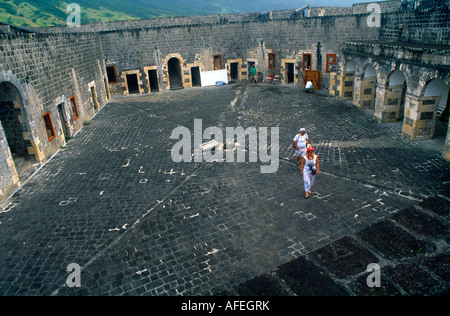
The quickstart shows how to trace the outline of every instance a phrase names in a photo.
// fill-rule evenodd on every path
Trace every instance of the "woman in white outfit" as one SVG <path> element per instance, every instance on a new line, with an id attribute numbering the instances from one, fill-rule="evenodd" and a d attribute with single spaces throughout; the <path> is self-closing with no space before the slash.
<path id="1" fill-rule="evenodd" d="M 295 136 L 293 140 L 293 144 L 295 149 L 295 153 L 297 160 L 297 165 L 301 164 L 300 163 L 300 158 L 306 155 L 306 149 L 309 142 L 309 138 L 304 127 L 299 130 L 300 133 Z"/>
<path id="2" fill-rule="evenodd" d="M 305 194 L 305 198 L 309 198 L 311 192 L 311 188 L 314 182 L 315 178 L 319 173 L 319 160 L 318 156 L 314 154 L 314 147 L 308 147 L 306 155 L 302 157 L 301 173 L 303 177 L 304 182 Z"/>

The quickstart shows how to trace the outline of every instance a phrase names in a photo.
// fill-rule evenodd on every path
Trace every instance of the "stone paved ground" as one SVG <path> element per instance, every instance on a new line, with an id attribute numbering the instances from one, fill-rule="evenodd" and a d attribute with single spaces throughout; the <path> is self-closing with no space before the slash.
<path id="1" fill-rule="evenodd" d="M 439 156 L 441 139 L 422 142 L 412 142 L 401 136 L 401 124 L 381 124 L 375 121 L 371 112 L 356 109 L 349 103 L 330 97 L 305 94 L 296 85 L 238 85 L 198 88 L 117 99 L 111 102 L 72 140 L 27 182 L 19 192 L 4 205 L 0 214 L 0 295 L 142 295 L 373 294 L 365 284 L 367 262 L 380 263 L 384 277 L 383 290 L 374 294 L 438 294 L 448 290 L 448 195 L 442 195 L 450 181 L 450 165 Z M 208 162 L 174 163 L 171 158 L 171 148 L 178 141 L 169 139 L 173 129 L 182 125 L 194 131 L 194 119 L 202 119 L 203 127 L 279 127 L 279 168 L 276 173 L 264 174 L 260 172 L 261 162 Z M 306 128 L 321 160 L 321 172 L 316 181 L 312 197 L 305 201 L 302 181 L 293 156 L 292 139 L 300 127 Z M 81 266 L 81 288 L 71 288 L 65 284 L 69 273 L 66 269 L 71 262 Z M 417 279 L 428 285 L 422 288 L 413 281 Z M 420 266 L 412 263 L 419 258 Z"/>

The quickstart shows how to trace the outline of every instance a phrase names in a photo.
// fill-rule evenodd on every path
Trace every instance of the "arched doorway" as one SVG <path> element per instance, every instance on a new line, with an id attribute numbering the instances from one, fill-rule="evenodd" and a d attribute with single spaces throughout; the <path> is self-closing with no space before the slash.
<path id="1" fill-rule="evenodd" d="M 174 90 L 183 89 L 181 67 L 179 59 L 175 57 L 172 57 L 168 62 L 168 70 L 169 78 L 170 90 Z"/>
<path id="2" fill-rule="evenodd" d="M 449 89 L 445 81 L 441 79 L 437 78 L 428 81 L 423 87 L 418 97 L 412 98 L 408 95 L 407 100 L 408 105 L 405 110 L 405 118 L 403 124 L 403 133 L 412 139 L 422 140 L 434 138 L 445 138 L 448 127 L 447 124 L 438 119 L 438 108 L 445 109 L 447 106 Z"/>
<path id="3" fill-rule="evenodd" d="M 29 154 L 28 149 L 31 145 L 30 140 L 24 138 L 28 131 L 25 124 L 24 125 L 25 118 L 22 111 L 23 109 L 21 97 L 17 88 L 12 84 L 8 82 L 2 82 L 0 85 L 0 119 L 3 130 L 5 134 L 9 149 L 10 150 L 19 179 L 27 178 L 34 170 L 33 164 L 37 162 L 35 156 Z"/>
<path id="4" fill-rule="evenodd" d="M 364 68 L 364 70 L 361 81 L 360 98 L 360 102 L 359 104 L 360 108 L 365 109 L 373 110 L 375 106 L 376 85 L 377 83 L 377 73 L 375 67 L 371 64 L 367 64 Z"/>
<path id="5" fill-rule="evenodd" d="M 344 70 L 342 80 L 342 97 L 345 99 L 352 100 L 354 95 L 354 78 L 356 67 L 355 63 L 352 61 L 348 61 L 345 63 Z"/>
<path id="6" fill-rule="evenodd" d="M 448 125 L 449 101 L 449 88 L 444 80 L 437 78 L 428 82 L 423 90 L 423 95 L 420 100 L 424 112 L 421 113 L 421 117 L 427 119 L 435 121 L 429 125 L 436 126 L 432 137 L 438 138 L 442 138 L 446 137 Z"/>
<path id="7" fill-rule="evenodd" d="M 434 97 L 439 97 L 439 102 L 436 98 L 437 110 L 437 117 L 439 118 L 443 115 L 447 116 L 448 120 L 448 111 L 449 97 L 448 99 L 449 93 L 449 88 L 446 84 L 444 80 L 440 79 L 434 79 L 428 82 L 424 90 L 423 95 L 424 98 Z"/>
<path id="8" fill-rule="evenodd" d="M 355 62 L 347 60 L 343 64 L 341 72 L 333 72 L 335 71 L 330 72 L 330 94 L 336 96 L 342 97 L 343 99 L 350 100 L 354 100 L 355 73 L 356 67 Z"/>
<path id="9" fill-rule="evenodd" d="M 402 71 L 398 70 L 393 70 L 395 71 L 391 72 L 388 78 L 385 97 L 384 100 L 384 106 L 390 110 L 385 112 L 390 117 L 384 118 L 384 122 L 390 121 L 394 121 L 403 120 L 404 116 L 405 107 L 406 85 L 406 79 Z"/>

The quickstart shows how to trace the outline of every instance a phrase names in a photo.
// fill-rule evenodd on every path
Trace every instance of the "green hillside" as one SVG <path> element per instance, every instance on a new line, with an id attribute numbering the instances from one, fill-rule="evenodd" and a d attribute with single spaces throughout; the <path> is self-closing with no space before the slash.
<path id="1" fill-rule="evenodd" d="M 21 26 L 49 26 L 62 25 L 66 24 L 67 18 L 71 12 L 66 11 L 68 3 L 63 1 L 41 0 L 36 1 L 10 0 L 1 0 L 0 5 L 0 21 L 6 23 Z M 83 7 L 81 1 L 78 1 L 81 7 L 81 23 L 91 23 L 109 21 L 125 20 L 136 19 L 137 17 L 123 12 L 115 11 L 99 6 L 87 6 Z"/>
<path id="2" fill-rule="evenodd" d="M 67 2 L 56 0 L 0 0 L 0 21 L 6 23 L 22 26 L 44 26 L 65 25 L 70 12 L 66 11 L 68 3 L 78 3 L 81 8 L 81 24 L 100 22 L 174 16 L 181 16 L 215 14 L 223 14 L 243 12 L 258 12 L 272 10 L 295 9 L 311 1 L 303 0 L 180 0 L 66 0 Z M 316 0 L 313 5 L 351 5 L 349 0 Z"/>

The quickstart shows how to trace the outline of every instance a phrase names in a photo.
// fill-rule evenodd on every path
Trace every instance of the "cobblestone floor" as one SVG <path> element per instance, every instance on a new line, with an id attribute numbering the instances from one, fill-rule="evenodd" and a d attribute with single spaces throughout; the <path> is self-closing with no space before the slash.
<path id="1" fill-rule="evenodd" d="M 329 246 L 336 243 L 347 248 L 358 247 L 365 231 L 377 241 L 385 238 L 372 229 L 396 216 L 449 188 L 450 165 L 439 156 L 445 135 L 426 142 L 413 142 L 401 136 L 401 124 L 379 124 L 371 111 L 362 111 L 343 100 L 300 92 L 298 86 L 237 84 L 221 87 L 197 88 L 116 99 L 107 104 L 90 123 L 27 182 L 19 192 L 0 209 L 0 295 L 209 295 L 246 293 L 244 283 L 260 276 L 266 281 L 276 275 L 268 273 L 278 267 L 278 276 L 291 281 L 297 273 L 287 267 L 292 261 L 310 267 L 311 261 L 323 259 Z M 276 173 L 260 173 L 261 162 L 208 162 L 175 163 L 171 158 L 171 149 L 177 141 L 169 138 L 174 128 L 184 126 L 194 132 L 194 119 L 202 119 L 203 127 L 279 127 L 279 167 Z M 311 199 L 304 200 L 303 183 L 293 155 L 292 140 L 300 127 L 305 127 L 321 161 L 321 173 L 316 180 Z M 81 266 L 81 287 L 69 288 L 65 282 L 70 273 L 66 269 L 71 262 Z M 445 226 L 443 243 L 439 244 L 439 254 L 448 255 L 448 209 L 434 219 Z M 347 285 L 345 293 L 358 294 L 357 285 Z M 445 277 L 434 285 L 441 288 L 449 281 Z M 297 289 L 295 283 L 288 292 L 279 292 L 290 296 Z M 443 269 L 438 259 L 432 268 Z M 330 286 L 328 294 L 341 293 Z M 350 236 L 359 236 L 358 244 Z M 365 271 L 351 271 L 360 276 Z M 396 237 L 386 233 L 386 239 Z"/>

